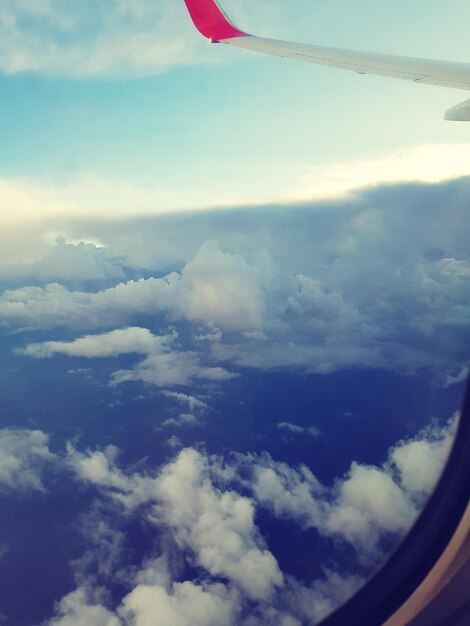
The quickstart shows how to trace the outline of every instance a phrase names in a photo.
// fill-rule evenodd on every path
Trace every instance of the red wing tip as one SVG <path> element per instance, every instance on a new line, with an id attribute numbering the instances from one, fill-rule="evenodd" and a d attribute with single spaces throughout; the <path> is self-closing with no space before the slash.
<path id="1" fill-rule="evenodd" d="M 248 36 L 248 34 L 237 28 L 228 18 L 216 0 L 184 0 L 193 22 L 195 26 L 200 33 L 212 42 L 216 42 L 231 38 Z"/>

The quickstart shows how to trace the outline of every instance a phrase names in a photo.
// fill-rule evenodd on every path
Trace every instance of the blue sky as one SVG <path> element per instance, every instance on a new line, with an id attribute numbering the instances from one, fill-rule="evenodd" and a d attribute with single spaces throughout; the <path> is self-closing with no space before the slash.
<path id="1" fill-rule="evenodd" d="M 118 196 L 133 204 L 132 212 L 160 212 L 168 210 L 309 197 L 325 193 L 319 181 L 343 177 L 345 188 L 388 178 L 441 178 L 465 173 L 469 141 L 468 125 L 443 122 L 443 110 L 465 99 L 465 92 L 410 84 L 376 77 L 365 77 L 208 44 L 192 27 L 182 3 L 115 2 L 91 9 L 86 2 L 75 8 L 67 2 L 8 3 L 4 6 L 2 23 L 1 137 L 0 173 L 5 203 L 11 203 L 17 189 L 33 198 L 27 213 L 112 211 Z M 240 2 L 226 3 L 226 9 L 247 31 L 290 39 L 385 52 L 465 60 L 470 57 L 466 27 L 469 9 L 463 1 L 419 3 L 348 2 Z M 429 152 L 427 146 L 444 145 Z"/>
<path id="2" fill-rule="evenodd" d="M 468 97 L 467 93 L 345 73 L 208 44 L 193 28 L 182 1 L 120 0 L 75 3 L 70 0 L 3 0 L 0 7 L 0 460 L 0 568 L 9 574 L 0 588 L 0 613 L 15 626 L 148 626 L 196 626 L 311 626 L 356 590 L 412 523 L 434 485 L 451 444 L 470 361 L 469 124 L 443 122 L 443 111 Z M 468 2 L 349 1 L 225 0 L 224 8 L 243 29 L 262 35 L 342 47 L 470 61 Z"/>

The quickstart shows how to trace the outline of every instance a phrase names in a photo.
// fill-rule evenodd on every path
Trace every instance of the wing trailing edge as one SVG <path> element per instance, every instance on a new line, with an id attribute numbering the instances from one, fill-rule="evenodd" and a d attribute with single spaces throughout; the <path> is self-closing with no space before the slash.
<path id="1" fill-rule="evenodd" d="M 352 71 L 361 74 L 371 74 L 407 80 L 419 83 L 466 90 L 470 90 L 470 63 L 451 62 L 364 52 L 345 50 L 336 48 L 282 41 L 254 36 L 243 31 L 232 23 L 216 0 L 184 0 L 193 21 L 199 32 L 213 43 L 222 43 L 266 54 Z M 448 110 L 444 119 L 458 121 L 470 121 L 470 99 Z"/>

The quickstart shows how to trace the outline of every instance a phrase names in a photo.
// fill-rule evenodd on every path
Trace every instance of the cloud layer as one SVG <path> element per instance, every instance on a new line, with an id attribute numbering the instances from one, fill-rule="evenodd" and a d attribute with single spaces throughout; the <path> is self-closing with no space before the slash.
<path id="1" fill-rule="evenodd" d="M 88 507 L 80 518 L 84 552 L 73 564 L 76 585 L 60 600 L 50 626 L 147 626 L 157 612 L 162 623 L 245 626 L 296 626 L 312 624 L 351 593 L 391 542 L 409 527 L 436 481 L 451 443 L 455 420 L 444 427 L 432 426 L 390 448 L 384 463 L 366 464 L 357 458 L 343 475 L 320 480 L 308 465 L 287 463 L 276 447 L 281 439 L 283 448 L 320 445 L 326 423 L 318 431 L 289 409 L 272 419 L 272 442 L 260 431 L 251 452 L 210 454 L 187 433 L 210 442 L 214 433 L 201 430 L 205 421 L 220 417 L 224 388 L 236 394 L 237 410 L 227 409 L 227 419 L 244 414 L 243 383 L 263 376 L 326 374 L 352 368 L 373 368 L 408 376 L 407 381 L 426 379 L 439 394 L 455 393 L 468 370 L 470 292 L 469 241 L 466 214 L 468 180 L 431 187 L 412 185 L 373 189 L 358 195 L 353 201 L 233 211 L 120 222 L 62 222 L 51 229 L 68 234 L 51 245 L 42 243 L 39 263 L 10 263 L 1 278 L 6 283 L 0 295 L 0 323 L 13 360 L 34 372 L 64 364 L 71 370 L 103 364 L 112 389 L 99 390 L 124 398 L 124 382 L 144 383 L 134 393 L 163 415 L 145 418 L 149 439 L 139 460 L 127 461 L 136 451 L 130 446 L 120 451 L 108 442 L 123 441 L 123 419 L 101 439 L 103 447 L 83 448 L 78 437 L 62 454 L 51 454 L 46 434 L 40 431 L 6 430 L 0 439 L 0 484 L 10 494 L 41 491 L 47 497 L 49 469 L 59 464 Z M 284 571 L 269 524 L 291 529 L 296 537 L 314 537 L 318 546 L 330 549 L 328 566 L 301 580 Z M 127 534 L 131 525 L 147 535 L 140 553 Z"/>
<path id="2" fill-rule="evenodd" d="M 64 281 L 6 289 L 0 296 L 0 321 L 8 327 L 31 330 L 63 328 L 73 331 L 112 330 L 134 326 L 156 328 L 158 336 L 177 330 L 186 355 L 204 352 L 214 367 L 287 368 L 322 374 L 354 367 L 379 368 L 411 374 L 424 370 L 433 371 L 446 386 L 462 380 L 468 363 L 464 348 L 470 337 L 470 287 L 465 215 L 466 180 L 434 187 L 412 186 L 381 188 L 365 193 L 352 204 L 337 203 L 248 212 L 242 211 L 163 219 L 127 226 L 126 237 L 109 225 L 94 234 L 99 239 L 108 238 L 109 252 L 102 248 L 98 257 L 111 281 L 113 267 L 122 272 L 124 254 L 131 255 L 127 270 L 145 260 L 145 277 L 136 276 L 97 290 L 71 289 Z M 135 377 L 151 382 L 154 363 L 149 359 Z M 59 241 L 54 250 L 65 247 L 70 255 L 74 247 Z M 82 252 L 92 253 L 91 243 Z M 147 259 L 139 255 L 145 247 Z M 174 238 L 175 227 L 181 235 Z"/>
<path id="3" fill-rule="evenodd" d="M 401 441 L 391 448 L 382 466 L 368 466 L 355 461 L 347 473 L 330 486 L 323 485 L 305 465 L 294 466 L 275 460 L 269 453 L 213 455 L 189 446 L 164 463 L 121 467 L 118 448 L 110 445 L 102 449 L 80 450 L 70 443 L 64 453 L 50 453 L 47 436 L 41 431 L 7 429 L 0 432 L 0 487 L 16 493 L 53 488 L 47 484 L 48 468 L 57 467 L 76 485 L 93 490 L 90 502 L 80 519 L 86 549 L 82 557 L 73 562 L 77 586 L 57 603 L 55 616 L 44 623 L 50 626 L 139 626 L 162 624 L 213 626 L 221 624 L 251 626 L 295 626 L 314 624 L 360 586 L 362 579 L 357 570 L 365 571 L 382 556 L 382 540 L 406 532 L 436 481 L 449 450 L 457 420 L 456 415 L 443 427 L 427 427 L 413 438 Z M 306 582 L 284 573 L 257 520 L 263 510 L 277 520 L 289 520 L 301 531 L 315 529 L 323 540 L 330 542 L 329 567 L 323 567 L 323 575 Z M 148 529 L 153 541 L 137 562 L 130 563 L 126 526 L 132 520 Z M 356 572 L 331 567 L 342 546 L 352 546 L 357 556 Z M 118 601 L 110 602 L 110 588 L 118 582 L 123 587 Z M 194 404 L 193 398 L 180 400 Z"/>
<path id="4" fill-rule="evenodd" d="M 210 626 L 216 622 L 226 624 L 293 626 L 315 623 L 357 588 L 361 581 L 360 576 L 324 569 L 324 576 L 307 585 L 281 572 L 278 563 L 255 523 L 255 509 L 266 509 L 277 519 L 289 519 L 303 529 L 315 528 L 322 537 L 351 545 L 362 563 L 376 563 L 381 553 L 380 544 L 384 537 L 397 536 L 409 527 L 438 476 L 452 440 L 457 415 L 443 428 L 429 427 L 418 433 L 414 439 L 401 441 L 389 450 L 388 459 L 381 467 L 353 463 L 348 473 L 331 488 L 322 485 L 306 466 L 293 467 L 275 460 L 269 455 L 236 454 L 227 459 L 190 448 L 183 449 L 173 460 L 151 473 L 126 472 L 117 466 L 117 450 L 113 448 L 81 452 L 69 447 L 67 462 L 80 480 L 95 486 L 128 515 L 139 513 L 167 537 L 158 557 L 145 561 L 134 575 L 134 586 L 114 613 L 99 605 L 90 588 L 82 587 L 63 600 L 59 609 L 64 620 L 77 613 L 76 598 L 82 611 L 96 611 L 97 619 L 118 620 L 119 624 L 145 626 L 149 619 L 172 619 L 173 623 L 185 626 L 191 618 L 202 626 Z M 171 555 L 174 547 L 200 573 L 197 579 L 177 582 L 182 570 Z M 418 462 L 426 469 L 426 476 L 412 473 L 413 465 Z M 174 544 L 168 544 L 168 531 Z M 415 456 L 417 446 L 421 452 Z"/>

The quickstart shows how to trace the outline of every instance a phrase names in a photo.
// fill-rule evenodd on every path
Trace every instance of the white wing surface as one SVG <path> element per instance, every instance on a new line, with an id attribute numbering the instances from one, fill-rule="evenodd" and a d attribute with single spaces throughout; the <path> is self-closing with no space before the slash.
<path id="1" fill-rule="evenodd" d="M 408 80 L 413 82 L 459 89 L 470 90 L 470 63 L 452 62 L 389 55 L 355 51 L 269 39 L 251 35 L 237 28 L 229 19 L 215 0 L 184 0 L 197 29 L 213 43 L 222 43 L 258 52 L 352 71 L 362 74 L 371 74 Z M 459 121 L 470 121 L 470 99 L 446 111 L 445 119 Z"/>

